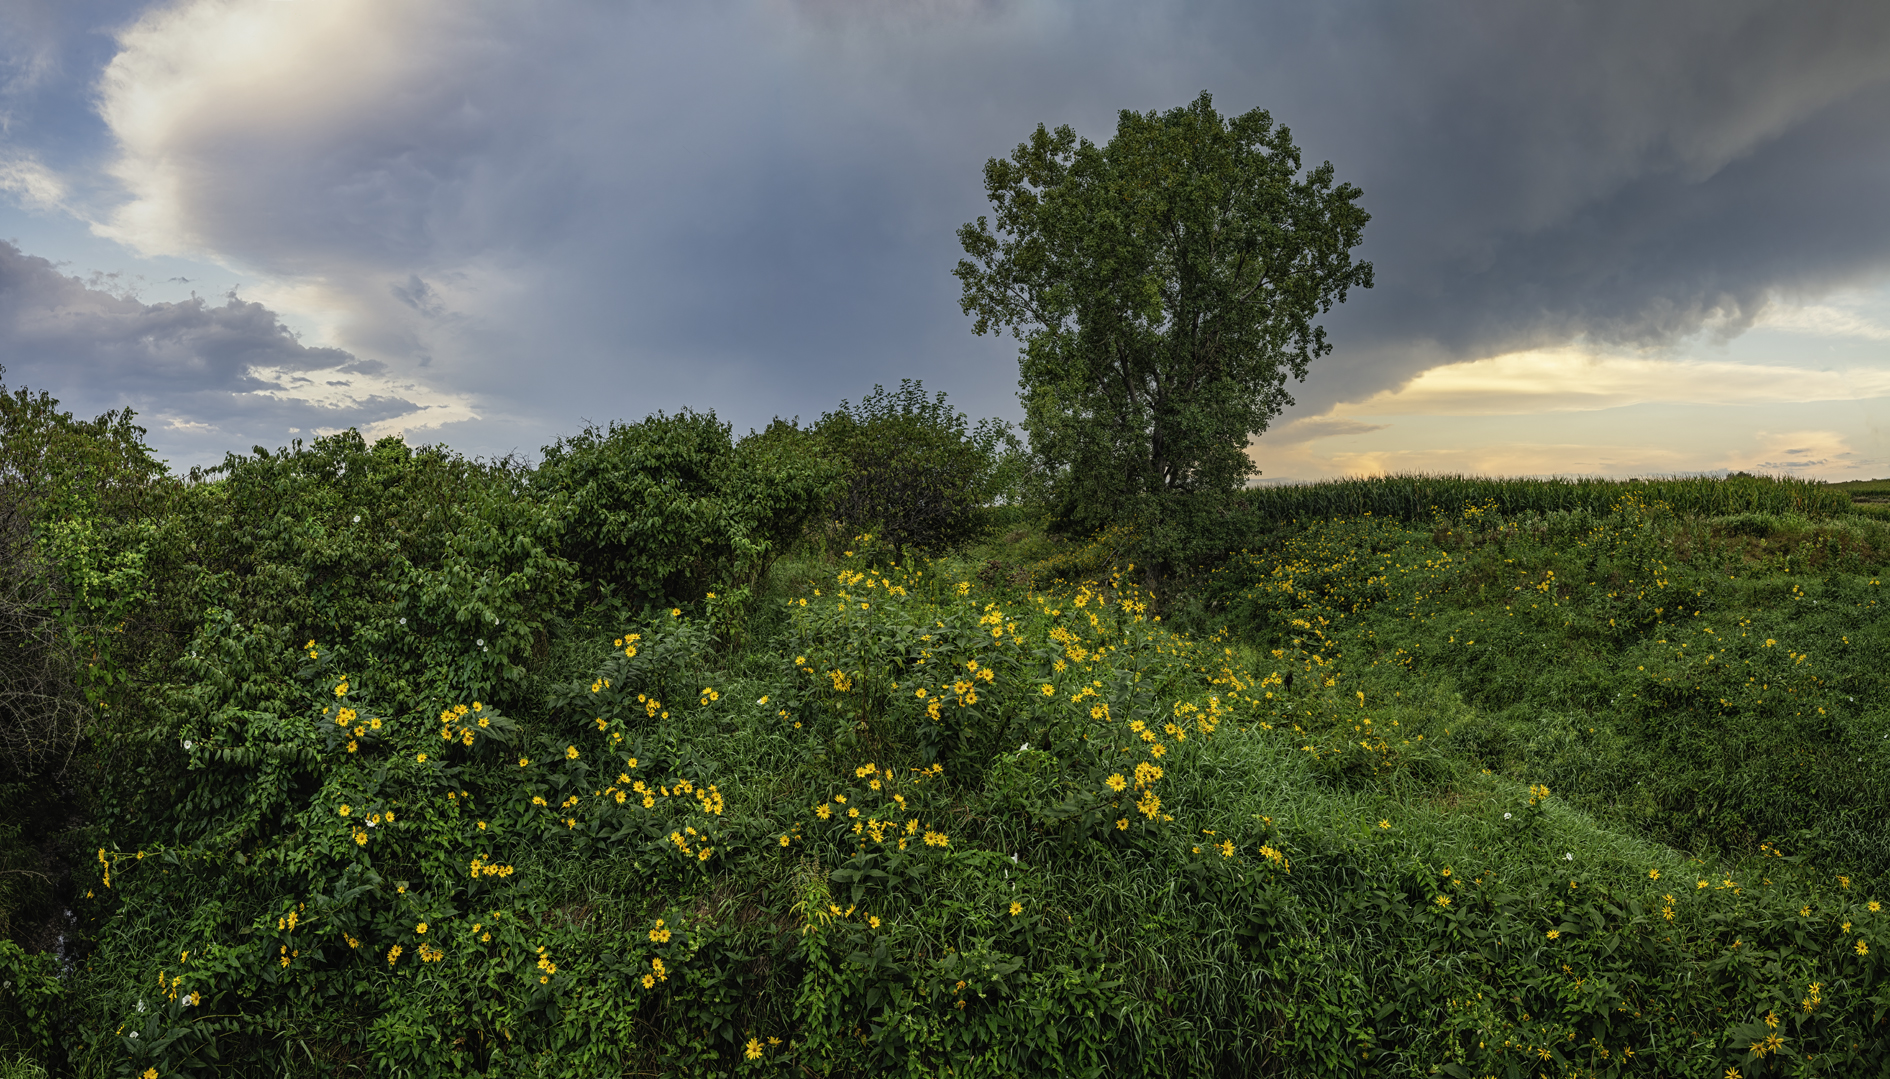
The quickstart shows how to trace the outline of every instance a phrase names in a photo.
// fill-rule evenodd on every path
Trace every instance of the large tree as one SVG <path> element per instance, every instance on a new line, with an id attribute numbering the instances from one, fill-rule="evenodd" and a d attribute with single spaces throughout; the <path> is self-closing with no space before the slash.
<path id="1" fill-rule="evenodd" d="M 1076 529 L 1092 528 L 1128 513 L 1139 522 L 1157 573 L 1206 550 L 1201 546 L 1255 470 L 1247 445 L 1290 402 L 1285 375 L 1304 379 L 1309 361 L 1330 351 L 1324 328 L 1313 321 L 1354 288 L 1372 286 L 1372 266 L 1351 259 L 1369 215 L 1358 206 L 1359 188 L 1335 183 L 1330 162 L 1305 172 L 1289 133 L 1261 109 L 1223 119 L 1205 92 L 1190 105 L 1160 114 L 1122 111 L 1115 136 L 1103 147 L 1081 139 L 1068 126 L 1038 129 L 1006 159 L 988 160 L 983 177 L 996 220 L 982 217 L 958 231 L 967 257 L 954 270 L 977 333 L 1012 331 L 1020 340 L 1020 385 L 1032 450 L 1054 480 L 1060 518 Z"/>

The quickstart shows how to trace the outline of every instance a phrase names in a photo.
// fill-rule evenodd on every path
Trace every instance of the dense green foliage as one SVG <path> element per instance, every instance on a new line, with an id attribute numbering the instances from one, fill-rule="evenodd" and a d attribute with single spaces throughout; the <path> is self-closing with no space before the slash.
<path id="1" fill-rule="evenodd" d="M 121 717 L 134 725 L 142 713 L 134 684 L 163 648 L 163 634 L 153 625 L 162 615 L 145 585 L 145 563 L 178 535 L 163 519 L 162 507 L 174 486 L 145 450 L 129 412 L 110 412 L 91 421 L 75 420 L 44 394 L 0 391 L 0 608 L 0 935 L 43 951 L 56 945 L 62 852 L 50 840 L 81 807 L 88 762 L 81 753 L 88 729 L 116 730 Z"/>
<path id="2" fill-rule="evenodd" d="M 1031 448 L 1055 484 L 1055 512 L 1066 528 L 1088 533 L 1127 516 L 1140 522 L 1151 567 L 1164 570 L 1212 552 L 1202 533 L 1256 470 L 1246 446 L 1291 399 L 1284 388 L 1288 374 L 1304 379 L 1309 361 L 1331 350 L 1317 318 L 1354 288 L 1372 287 L 1372 266 L 1351 259 L 1369 216 L 1356 204 L 1362 192 L 1335 179 L 1329 161 L 1302 174 L 1300 150 L 1263 109 L 1223 119 L 1205 92 L 1190 105 L 1159 114 L 1122 111 L 1114 136 L 1102 147 L 1078 138 L 1072 128 L 1038 129 L 1006 159 L 990 159 L 983 177 L 996 220 L 981 217 L 958 232 L 967 256 L 955 269 L 976 332 L 1011 330 L 1021 341 L 1020 384 Z"/>
<path id="3" fill-rule="evenodd" d="M 1546 784 L 1602 822 L 1682 848 L 1734 857 L 1769 842 L 1833 871 L 1875 880 L 1890 879 L 1890 834 L 1882 822 L 1890 791 L 1890 639 L 1879 576 L 1890 553 L 1890 528 L 1852 518 L 1823 522 L 1750 515 L 1687 522 L 1628 493 L 1612 513 L 1497 514 L 1493 509 L 1420 528 L 1377 517 L 1336 520 L 1235 560 L 1216 573 L 1209 599 L 1254 639 L 1299 649 L 1314 641 L 1328 664 L 1338 660 L 1369 693 L 1419 685 L 1449 687 L 1478 711 L 1455 731 L 1478 762 Z"/>
<path id="4" fill-rule="evenodd" d="M 806 429 L 784 422 L 737 440 L 711 415 L 658 416 L 561 440 L 536 468 L 342 434 L 176 479 L 151 464 L 127 415 L 77 422 L 43 399 L 8 397 L 6 677 L 58 706 L 6 699 L 6 779 L 0 877 L 0 1068 L 85 1075 L 438 1074 L 1713 1076 L 1878 1074 L 1890 1051 L 1885 814 L 1890 797 L 1890 648 L 1879 596 L 1890 530 L 1811 485 L 1755 480 L 1556 484 L 1417 477 L 1249 493 L 1238 548 L 1176 580 L 1160 608 L 1133 584 L 1144 539 L 1128 521 L 1074 543 L 1014 522 L 927 550 L 832 528 L 823 511 L 859 477 L 846 424 L 911 423 L 937 436 L 989 519 L 1004 447 L 911 386 Z M 20 731 L 76 722 L 51 756 Z"/>
<path id="5" fill-rule="evenodd" d="M 559 549 L 588 579 L 609 585 L 640 601 L 658 603 L 703 591 L 709 584 L 736 582 L 743 588 L 760 579 L 769 563 L 815 516 L 840 472 L 812 448 L 809 434 L 779 419 L 764 432 L 736 442 L 714 415 L 685 411 L 673 417 L 658 414 L 635 424 L 615 422 L 554 443 L 529 482 L 541 496 L 555 501 L 564 524 Z"/>
<path id="6" fill-rule="evenodd" d="M 852 534 L 873 531 L 894 545 L 936 550 L 963 543 L 981 527 L 986 509 L 1003 496 L 1014 495 L 1021 480 L 1022 450 L 1004 422 L 987 419 L 975 424 L 947 404 L 943 393 L 928 398 L 921 383 L 904 380 L 896 392 L 877 386 L 856 405 L 844 400 L 815 424 L 814 433 L 824 448 L 844 462 L 844 479 L 832 502 L 833 517 Z"/>

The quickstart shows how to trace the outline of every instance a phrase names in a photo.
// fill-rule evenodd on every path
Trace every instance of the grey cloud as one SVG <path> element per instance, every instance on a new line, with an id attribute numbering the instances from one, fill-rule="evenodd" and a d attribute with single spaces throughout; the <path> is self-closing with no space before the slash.
<path id="1" fill-rule="evenodd" d="M 132 297 L 114 294 L 62 273 L 48 260 L 22 253 L 11 244 L 0 242 L 0 334 L 4 334 L 4 352 L 14 358 L 16 373 L 28 371 L 57 378 L 57 371 L 106 382 L 132 392 L 196 392 L 209 389 L 253 390 L 261 387 L 247 372 L 258 366 L 305 370 L 331 368 L 354 360 L 345 350 L 303 347 L 268 308 L 230 295 L 220 307 L 198 299 L 180 303 L 145 304 Z"/>
<path id="2" fill-rule="evenodd" d="M 441 317 L 447 313 L 446 308 L 438 292 L 416 274 L 410 274 L 407 283 L 391 285 L 390 290 L 395 297 L 412 309 L 424 315 L 434 318 Z"/>
<path id="3" fill-rule="evenodd" d="M 404 57 L 398 70 L 353 71 L 353 57 L 177 117 L 163 159 L 181 170 L 175 209 L 181 230 L 226 259 L 288 278 L 318 280 L 349 304 L 350 351 L 422 367 L 481 400 L 489 421 L 463 435 L 480 451 L 536 446 L 579 421 L 691 404 L 754 425 L 775 413 L 811 415 L 878 382 L 921 376 L 974 412 L 1015 414 L 1013 344 L 972 338 L 956 304 L 954 229 L 983 210 L 979 168 L 1045 122 L 1106 140 L 1118 108 L 1170 108 L 1209 88 L 1224 113 L 1267 106 L 1308 151 L 1366 190 L 1367 246 L 1380 280 L 1328 319 L 1338 349 L 1297 392 L 1304 412 L 1399 384 L 1436 363 L 1580 337 L 1641 344 L 1668 342 L 1712 323 L 1736 332 L 1773 294 L 1809 295 L 1890 272 L 1890 218 L 1878 206 L 1890 163 L 1890 4 L 1745 0 L 1525 4 L 1456 0 L 1421 7 L 1383 0 L 1331 3 L 934 2 L 919 6 L 813 0 L 798 4 L 490 6 L 424 2 L 385 8 L 377 29 Z"/>
<path id="4" fill-rule="evenodd" d="M 337 408 L 282 395 L 285 387 L 327 380 L 328 375 L 375 375 L 386 371 L 381 361 L 359 360 L 344 350 L 304 346 L 263 305 L 231 296 L 218 306 L 202 300 L 151 304 L 101 289 L 0 241 L 0 350 L 10 384 L 51 392 L 66 407 L 84 415 L 127 405 L 139 410 L 156 447 L 192 461 L 218 459 L 224 450 L 285 443 L 295 433 L 388 421 L 416 410 L 414 401 L 368 392 Z M 258 377 L 258 371 L 288 374 L 280 380 Z"/>

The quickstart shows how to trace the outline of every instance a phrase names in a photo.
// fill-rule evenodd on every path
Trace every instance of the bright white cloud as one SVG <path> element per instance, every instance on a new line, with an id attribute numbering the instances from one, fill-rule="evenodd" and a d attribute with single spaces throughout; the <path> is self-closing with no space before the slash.
<path id="1" fill-rule="evenodd" d="M 9 156 L 0 156 L 0 192 L 10 193 L 25 207 L 37 211 L 64 210 L 67 196 L 67 186 L 64 180 L 29 154 L 16 154 Z"/>
<path id="2" fill-rule="evenodd" d="M 1397 415 L 1482 415 L 1593 410 L 1651 402 L 1725 404 L 1843 400 L 1890 395 L 1890 366 L 1819 370 L 1787 366 L 1602 354 L 1574 346 L 1529 351 L 1430 368 L 1399 389 L 1382 392 L 1362 401 L 1338 405 L 1323 421 Z"/>
<path id="3" fill-rule="evenodd" d="M 1755 326 L 1831 337 L 1854 338 L 1876 341 L 1890 341 L 1890 326 L 1858 310 L 1829 304 L 1794 305 L 1772 304 L 1755 320 Z"/>
<path id="4" fill-rule="evenodd" d="M 469 395 L 443 393 L 415 381 L 369 371 L 346 368 L 312 371 L 263 366 L 248 368 L 248 376 L 261 385 L 250 392 L 279 401 L 302 403 L 330 412 L 337 420 L 350 421 L 365 411 L 390 405 L 399 410 L 358 426 L 370 440 L 385 435 L 437 430 L 447 424 L 480 419 Z M 334 422 L 314 428 L 316 434 L 330 434 L 351 424 Z"/>
<path id="5" fill-rule="evenodd" d="M 457 126 L 474 142 L 483 116 L 459 95 L 478 75 L 480 41 L 467 42 L 467 29 L 489 30 L 474 5 L 407 0 L 336 0 L 291 4 L 260 4 L 239 0 L 190 0 L 154 8 L 119 35 L 120 51 L 100 75 L 99 109 L 119 148 L 110 170 L 131 195 L 100 229 L 146 254 L 207 255 L 258 263 L 265 269 L 292 270 L 306 256 L 282 242 L 324 231 L 350 239 L 437 211 L 428 182 L 452 179 L 432 170 L 440 128 Z M 307 198 L 312 217 L 295 213 L 294 203 Z"/>

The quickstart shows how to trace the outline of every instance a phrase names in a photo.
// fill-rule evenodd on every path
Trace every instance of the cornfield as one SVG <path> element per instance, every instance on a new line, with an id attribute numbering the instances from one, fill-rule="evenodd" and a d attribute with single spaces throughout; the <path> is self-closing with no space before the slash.
<path id="1" fill-rule="evenodd" d="M 1490 506 L 1504 515 L 1582 510 L 1606 513 L 1630 492 L 1647 502 L 1663 502 L 1681 515 L 1713 517 L 1747 513 L 1796 514 L 1811 518 L 1853 513 L 1850 495 L 1816 480 L 1736 474 L 1725 478 L 1679 477 L 1625 480 L 1590 478 L 1556 478 L 1542 479 L 1403 474 L 1251 489 L 1244 493 L 1249 508 L 1269 520 L 1314 519 L 1370 515 L 1408 521 L 1428 520 L 1435 516 L 1458 517 L 1466 508 Z"/>

